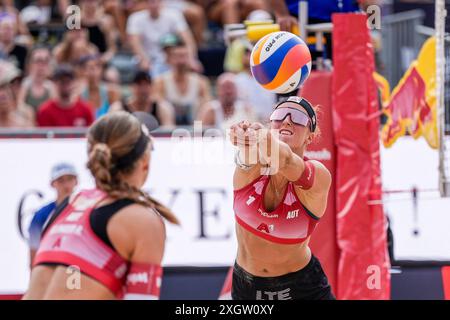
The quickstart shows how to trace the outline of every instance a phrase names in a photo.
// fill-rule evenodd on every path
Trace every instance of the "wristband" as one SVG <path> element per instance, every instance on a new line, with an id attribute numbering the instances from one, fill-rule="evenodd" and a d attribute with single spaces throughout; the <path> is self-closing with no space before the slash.
<path id="1" fill-rule="evenodd" d="M 254 167 L 254 163 L 253 165 L 248 165 L 242 162 L 240 155 L 240 149 L 238 149 L 235 154 L 234 160 L 236 165 L 242 170 L 247 171 Z"/>
<path id="2" fill-rule="evenodd" d="M 303 189 L 306 190 L 310 189 L 313 185 L 314 184 L 315 172 L 315 167 L 311 162 L 307 161 L 305 161 L 305 166 L 304 170 L 302 174 L 297 180 L 292 183 L 297 186 L 298 186 Z"/>

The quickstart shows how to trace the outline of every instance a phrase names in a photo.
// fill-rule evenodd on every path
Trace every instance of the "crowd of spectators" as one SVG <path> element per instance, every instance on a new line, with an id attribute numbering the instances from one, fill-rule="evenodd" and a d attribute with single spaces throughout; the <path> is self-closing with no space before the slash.
<path id="1" fill-rule="evenodd" d="M 163 127 L 186 126 L 192 125 L 195 120 L 201 120 L 207 125 L 222 127 L 231 120 L 238 120 L 243 116 L 258 120 L 266 120 L 277 97 L 259 87 L 251 75 L 249 63 L 251 44 L 242 39 L 240 45 L 242 49 L 236 59 L 238 67 L 228 71 L 225 63 L 224 73 L 210 76 L 199 58 L 199 51 L 209 47 L 212 30 L 221 30 L 225 24 L 238 23 L 253 17 L 271 17 L 284 24 L 289 11 L 281 10 L 284 1 L 261 0 L 36 0 L 32 2 L 16 0 L 0 0 L 0 128 L 11 127 L 87 127 L 98 117 L 117 110 L 142 111 L 153 113 Z M 118 56 L 125 56 L 125 66 L 115 63 Z M 218 63 L 224 65 L 222 58 Z M 126 73 L 131 73 L 127 80 Z"/>
<path id="2" fill-rule="evenodd" d="M 212 29 L 220 30 L 224 24 L 242 22 L 253 10 L 266 10 L 268 16 L 270 2 L 262 0 L 229 0 L 223 1 L 201 0 L 46 0 L 28 1 L 0 0 L 0 128 L 61 127 L 86 127 L 105 113 L 120 110 L 149 112 L 154 115 L 163 127 L 190 126 L 196 120 L 202 120 L 208 125 L 222 126 L 228 119 L 237 119 L 247 113 L 263 117 L 274 103 L 274 96 L 260 91 L 254 95 L 250 94 L 257 86 L 250 74 L 248 62 L 234 75 L 226 72 L 218 77 L 205 76 L 205 69 L 199 59 L 199 48 L 208 48 L 208 35 Z M 126 55 L 129 78 L 125 79 L 123 71 L 113 61 L 118 54 Z M 248 49 L 241 57 L 248 60 Z"/>

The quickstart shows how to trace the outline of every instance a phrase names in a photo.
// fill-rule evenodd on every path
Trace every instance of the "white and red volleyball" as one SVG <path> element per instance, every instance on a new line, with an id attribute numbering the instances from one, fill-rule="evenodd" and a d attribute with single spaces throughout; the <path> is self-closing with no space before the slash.
<path id="1" fill-rule="evenodd" d="M 250 59 L 251 71 L 253 76 L 258 83 L 265 89 L 275 93 L 282 94 L 290 93 L 300 87 L 309 76 L 311 69 L 311 53 L 306 43 L 299 37 L 292 33 L 282 31 L 271 33 L 263 37 L 257 42 L 252 51 Z"/>

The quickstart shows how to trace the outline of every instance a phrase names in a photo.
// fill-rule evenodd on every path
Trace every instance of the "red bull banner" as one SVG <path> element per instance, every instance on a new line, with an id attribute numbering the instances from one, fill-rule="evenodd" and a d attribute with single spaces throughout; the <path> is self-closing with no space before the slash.
<path id="1" fill-rule="evenodd" d="M 387 117 L 387 121 L 382 130 L 382 140 L 385 147 L 390 147 L 398 138 L 407 134 L 411 135 L 416 139 L 423 136 L 431 148 L 438 148 L 438 140 L 436 102 L 436 39 L 432 36 L 424 44 L 419 54 L 418 59 L 413 62 L 408 69 L 393 91 L 391 97 L 384 110 Z"/>

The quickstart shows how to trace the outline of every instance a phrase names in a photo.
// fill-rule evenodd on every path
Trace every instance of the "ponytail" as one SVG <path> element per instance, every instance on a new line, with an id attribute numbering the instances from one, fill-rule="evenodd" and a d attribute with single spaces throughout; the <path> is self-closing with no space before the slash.
<path id="1" fill-rule="evenodd" d="M 145 192 L 135 187 L 131 186 L 127 183 L 119 180 L 117 176 L 117 172 L 113 170 L 112 161 L 112 155 L 111 150 L 107 144 L 103 143 L 95 143 L 92 147 L 89 153 L 89 159 L 87 165 L 95 179 L 97 188 L 107 193 L 110 197 L 118 199 L 131 199 L 137 203 L 155 210 L 168 221 L 174 224 L 179 224 L 179 221 L 171 210 L 153 198 Z"/>

